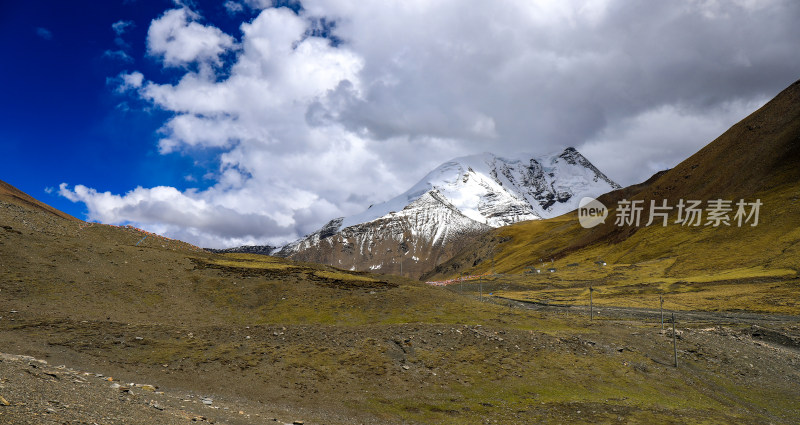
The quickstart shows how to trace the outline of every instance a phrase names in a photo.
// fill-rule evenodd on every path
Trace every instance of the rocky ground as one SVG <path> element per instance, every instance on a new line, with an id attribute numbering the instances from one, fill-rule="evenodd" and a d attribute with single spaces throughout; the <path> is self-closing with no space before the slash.
<path id="1" fill-rule="evenodd" d="M 551 313 L 553 322 L 575 321 L 584 329 L 580 332 L 550 329 L 545 332 L 476 325 L 414 324 L 347 328 L 307 326 L 258 326 L 242 329 L 227 327 L 180 329 L 159 326 L 49 321 L 19 313 L 13 323 L 6 317 L 0 321 L 0 336 L 5 350 L 34 353 L 48 361 L 17 355 L 0 354 L 0 423 L 143 424 L 183 424 L 197 422 L 244 424 L 305 422 L 309 424 L 394 423 L 672 423 L 795 423 L 800 407 L 800 352 L 789 339 L 764 338 L 766 328 L 786 337 L 800 332 L 798 324 L 774 323 L 770 326 L 679 325 L 676 337 L 679 367 L 674 366 L 671 330 L 662 332 L 658 324 L 627 320 L 600 319 L 590 323 L 582 315 Z M 175 343 L 194 359 L 177 356 L 164 360 L 148 357 L 148 352 L 171 333 L 190 334 L 197 346 Z M 231 344 L 236 348 L 226 354 L 214 350 Z"/>
<path id="2" fill-rule="evenodd" d="M 241 424 L 258 423 L 303 424 L 302 420 L 289 421 L 278 419 L 276 415 L 250 403 L 216 399 L 212 396 L 203 396 L 192 393 L 162 390 L 154 385 L 130 382 L 122 382 L 110 376 L 68 368 L 64 365 L 51 365 L 46 361 L 28 356 L 0 353 L 0 424 L 177 424 L 196 423 Z"/>

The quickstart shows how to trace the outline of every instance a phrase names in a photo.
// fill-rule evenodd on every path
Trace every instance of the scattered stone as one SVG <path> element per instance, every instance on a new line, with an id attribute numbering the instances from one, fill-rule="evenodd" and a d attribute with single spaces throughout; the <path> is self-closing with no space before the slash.
<path id="1" fill-rule="evenodd" d="M 201 400 L 204 405 L 212 405 L 213 403 L 213 399 L 209 398 L 202 398 Z"/>
<path id="2" fill-rule="evenodd" d="M 116 389 L 120 391 L 121 392 L 126 392 L 124 393 L 130 392 L 130 387 L 128 386 L 124 386 L 118 383 L 113 383 L 111 386 L 112 389 Z"/>
<path id="3" fill-rule="evenodd" d="M 156 402 L 152 400 L 149 403 L 149 405 L 153 408 L 157 410 L 163 411 L 164 409 L 164 407 L 160 405 Z"/>
<path id="4" fill-rule="evenodd" d="M 10 406 L 10 404 L 4 397 L 0 396 L 0 406 Z"/>
<path id="5" fill-rule="evenodd" d="M 408 365 L 404 365 L 403 364 L 402 369 L 407 370 L 411 369 L 410 368 Z"/>

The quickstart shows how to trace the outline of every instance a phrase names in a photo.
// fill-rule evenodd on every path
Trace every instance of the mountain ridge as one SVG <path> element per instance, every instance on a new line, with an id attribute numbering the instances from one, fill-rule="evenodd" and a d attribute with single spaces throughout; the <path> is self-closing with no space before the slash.
<path id="1" fill-rule="evenodd" d="M 331 229 L 341 223 L 337 218 L 314 234 L 288 245 L 273 255 L 292 258 L 291 260 L 321 263 L 352 270 L 366 270 L 415 276 L 425 271 L 429 263 L 435 264 L 450 258 L 456 249 L 460 248 L 465 239 L 492 229 L 487 225 L 476 222 L 467 217 L 435 191 L 424 194 L 401 210 L 369 222 L 346 227 L 331 234 Z"/>

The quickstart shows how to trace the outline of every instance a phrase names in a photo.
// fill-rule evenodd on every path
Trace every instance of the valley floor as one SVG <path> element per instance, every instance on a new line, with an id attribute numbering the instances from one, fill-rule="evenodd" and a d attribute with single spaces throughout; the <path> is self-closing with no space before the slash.
<path id="1" fill-rule="evenodd" d="M 32 310 L 9 313 L 5 302 L 0 304 L 5 313 L 0 322 L 1 351 L 29 354 L 48 363 L 25 357 L 0 355 L 0 423 L 226 423 L 230 424 L 289 423 L 300 420 L 307 424 L 394 423 L 795 423 L 800 407 L 800 354 L 794 338 L 800 334 L 799 322 L 762 320 L 758 326 L 733 323 L 721 316 L 719 326 L 706 316 L 703 321 L 679 325 L 677 335 L 679 368 L 674 367 L 671 331 L 662 332 L 658 322 L 606 316 L 590 322 L 583 311 L 526 312 L 520 307 L 493 306 L 508 319 L 534 314 L 542 329 L 521 329 L 513 324 L 392 324 L 349 326 L 293 325 L 221 326 L 183 326 L 42 318 Z"/>

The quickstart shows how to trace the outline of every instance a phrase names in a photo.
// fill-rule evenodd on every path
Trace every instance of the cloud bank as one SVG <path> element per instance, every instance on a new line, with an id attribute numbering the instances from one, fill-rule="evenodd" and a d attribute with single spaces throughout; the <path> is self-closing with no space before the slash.
<path id="1" fill-rule="evenodd" d="M 185 6 L 168 10 L 149 24 L 147 53 L 165 68 L 182 72 L 180 79 L 166 84 L 137 70 L 120 75 L 117 89 L 172 114 L 161 129 L 160 151 L 163 155 L 220 152 L 216 169 L 209 170 L 216 183 L 208 189 L 180 191 L 170 187 L 136 188 L 125 194 L 101 193 L 84 186 L 61 185 L 60 193 L 71 200 L 86 203 L 90 219 L 113 223 L 130 223 L 204 246 L 216 247 L 258 243 L 282 243 L 312 231 L 334 217 L 356 213 L 406 189 L 429 170 L 452 157 L 484 151 L 505 154 L 520 152 L 543 153 L 574 145 L 608 175 L 624 185 L 638 182 L 690 155 L 800 76 L 800 57 L 795 54 L 800 35 L 800 3 L 789 1 L 686 1 L 666 2 L 510 0 L 491 2 L 457 0 L 377 2 L 305 0 L 301 8 L 271 7 L 271 1 L 225 2 L 228 16 L 245 18 L 238 34 L 226 34 L 200 13 Z"/>

